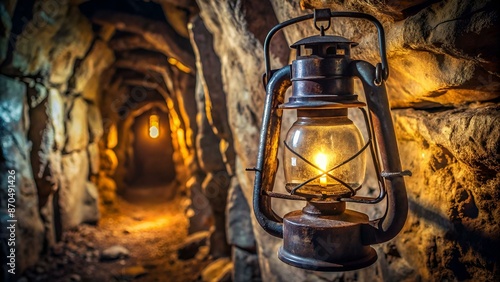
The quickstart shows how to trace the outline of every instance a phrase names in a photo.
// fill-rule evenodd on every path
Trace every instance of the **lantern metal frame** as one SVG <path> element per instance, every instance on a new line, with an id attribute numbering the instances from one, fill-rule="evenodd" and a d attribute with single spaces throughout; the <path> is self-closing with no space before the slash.
<path id="1" fill-rule="evenodd" d="M 278 167 L 278 151 L 285 91 L 291 86 L 291 64 L 276 70 L 271 69 L 269 49 L 272 38 L 277 32 L 285 27 L 304 21 L 313 19 L 315 28 L 320 31 L 321 37 L 331 25 L 331 18 L 352 18 L 368 20 L 377 28 L 381 62 L 374 66 L 367 62 L 353 59 L 346 70 L 352 77 L 358 77 L 362 82 L 366 104 L 355 101 L 341 101 L 330 103 L 314 102 L 312 108 L 320 109 L 359 108 L 363 115 L 367 128 L 368 140 L 361 151 L 369 147 L 378 179 L 379 193 L 378 197 L 366 197 L 356 196 L 354 190 L 350 197 L 341 197 L 334 199 L 345 208 L 345 202 L 368 204 L 375 204 L 387 198 L 387 204 L 384 216 L 361 226 L 361 244 L 367 246 L 388 241 L 396 236 L 403 227 L 407 217 L 408 203 L 403 176 L 412 174 L 408 171 L 402 171 L 392 119 L 384 81 L 389 77 L 389 68 L 386 55 L 385 33 L 382 24 L 374 17 L 368 14 L 355 12 L 333 12 L 328 9 L 317 9 L 314 13 L 285 21 L 272 28 L 265 39 L 264 46 L 265 71 L 263 78 L 266 94 L 256 168 L 247 169 L 255 172 L 253 207 L 257 221 L 265 231 L 274 236 L 283 238 L 283 218 L 275 213 L 271 205 L 271 198 L 307 201 L 307 197 L 297 195 L 272 192 Z M 280 258 L 288 263 L 299 267 L 323 271 L 344 271 L 366 266 L 376 261 L 376 253 L 370 248 L 370 254 L 364 259 L 343 264 L 322 262 L 305 258 L 298 258 L 286 253 L 287 259 Z M 327 22 L 326 26 L 318 23 Z M 297 108 L 305 105 L 299 103 Z M 328 171 L 321 174 L 325 175 Z M 365 105 L 369 113 L 365 109 Z"/>

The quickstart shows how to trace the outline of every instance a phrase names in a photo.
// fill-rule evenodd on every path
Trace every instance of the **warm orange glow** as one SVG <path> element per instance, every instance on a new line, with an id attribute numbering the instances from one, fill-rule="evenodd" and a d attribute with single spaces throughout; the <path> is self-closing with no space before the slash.
<path id="1" fill-rule="evenodd" d="M 170 57 L 169 56 L 168 61 L 171 65 L 177 66 L 176 67 L 183 72 L 187 73 L 191 73 L 191 69 L 187 66 L 183 64 L 179 61 L 176 59 L 172 57 Z"/>
<path id="2" fill-rule="evenodd" d="M 155 114 L 152 114 L 149 119 L 149 136 L 154 139 L 159 137 L 159 116 Z"/>
<path id="3" fill-rule="evenodd" d="M 315 157 L 315 162 L 316 166 L 320 168 L 322 170 L 319 172 L 323 173 L 326 172 L 327 168 L 327 164 L 328 160 L 326 155 L 322 153 L 317 153 Z M 325 175 L 320 177 L 320 184 L 323 188 L 324 187 L 327 185 L 327 176 Z"/>
<path id="4" fill-rule="evenodd" d="M 164 228 L 169 225 L 170 221 L 168 217 L 159 217 L 152 220 L 150 220 L 142 222 L 132 226 L 127 226 L 127 231 L 132 232 L 137 232 L 149 230 L 153 229 L 157 229 Z"/>
<path id="5" fill-rule="evenodd" d="M 107 138 L 107 148 L 108 148 L 112 149 L 116 147 L 118 143 L 118 133 L 116 125 L 112 124 L 109 129 L 109 132 Z"/>

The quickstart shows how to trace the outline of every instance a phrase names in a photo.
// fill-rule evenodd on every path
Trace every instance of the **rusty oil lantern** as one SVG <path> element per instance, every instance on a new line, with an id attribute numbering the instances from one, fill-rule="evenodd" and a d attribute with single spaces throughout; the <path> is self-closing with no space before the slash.
<path id="1" fill-rule="evenodd" d="M 255 170 L 254 197 L 253 202 L 255 215 L 262 228 L 270 234 L 284 239 L 277 256 L 285 263 L 302 268 L 320 271 L 344 271 L 362 268 L 370 265 L 376 261 L 378 255 L 370 245 L 388 241 L 397 235 L 406 221 L 408 206 L 403 175 L 410 175 L 410 171 L 402 171 L 393 124 L 384 82 L 388 77 L 384 30 L 380 22 L 371 15 L 354 12 L 332 12 L 328 9 L 320 9 L 311 14 L 286 21 L 274 27 L 268 34 L 264 44 L 266 71 L 264 78 L 266 97 L 261 130 L 257 167 L 248 170 Z M 377 27 L 381 62 L 374 66 L 367 62 L 350 58 L 351 49 L 356 43 L 340 36 L 324 35 L 331 24 L 331 19 L 336 17 L 366 19 Z M 298 51 L 296 59 L 289 65 L 277 70 L 270 70 L 269 47 L 273 35 L 282 28 L 309 19 L 314 19 L 314 25 L 321 34 L 302 39 L 290 46 Z M 284 141 L 283 166 L 288 194 L 273 192 L 274 181 L 278 166 L 278 151 L 283 110 L 293 109 L 297 111 L 297 120 L 290 129 Z M 366 168 L 366 151 L 370 151 L 379 184 L 379 193 L 376 198 L 356 195 L 361 188 Z M 385 199 L 387 203 L 385 215 L 373 221 L 365 214 L 346 208 L 346 202 L 365 204 L 375 204 Z M 274 212 L 271 206 L 271 198 L 305 201 L 307 205 L 301 210 L 289 212 L 282 218 Z M 358 110 L 363 114 L 369 139 L 365 142 L 359 130 L 347 116 L 350 110 Z M 359 78 L 363 85 L 366 103 L 359 101 L 354 93 L 354 77 Z M 285 91 L 292 86 L 292 94 L 288 102 L 284 102 Z"/>

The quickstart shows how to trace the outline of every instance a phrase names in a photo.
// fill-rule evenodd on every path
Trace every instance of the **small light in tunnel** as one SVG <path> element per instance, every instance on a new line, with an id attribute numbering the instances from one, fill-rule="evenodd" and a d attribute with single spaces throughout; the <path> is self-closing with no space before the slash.
<path id="1" fill-rule="evenodd" d="M 158 138 L 159 136 L 159 117 L 158 115 L 153 113 L 153 114 L 150 115 L 149 122 L 149 136 L 154 139 Z"/>

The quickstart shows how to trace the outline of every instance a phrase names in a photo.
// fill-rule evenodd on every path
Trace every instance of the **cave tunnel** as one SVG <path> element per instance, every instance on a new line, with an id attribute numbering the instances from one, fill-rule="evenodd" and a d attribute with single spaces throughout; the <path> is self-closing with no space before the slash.
<path id="1" fill-rule="evenodd" d="M 452 281 L 499 281 L 500 217 L 500 141 L 499 10 L 496 0 L 397 1 L 235 0 L 5 0 L 0 2 L 0 263 L 0 281 Z M 379 257 L 372 265 L 353 271 L 325 272 L 306 270 L 284 263 L 277 254 L 284 241 L 267 233 L 253 207 L 254 181 L 266 93 L 261 84 L 265 69 L 263 48 L 267 33 L 277 24 L 312 12 L 314 8 L 371 13 L 385 28 L 390 75 L 385 81 L 403 169 L 413 173 L 405 179 L 409 215 L 396 238 L 372 246 Z M 365 21 L 334 18 L 325 35 L 340 35 L 360 44 L 351 50 L 351 57 L 374 65 L 380 61 L 376 30 Z M 272 69 L 290 64 L 298 55 L 290 44 L 319 33 L 311 21 L 303 21 L 276 33 L 268 50 Z M 286 193 L 286 163 L 279 156 L 272 192 L 259 194 L 273 210 L 274 221 L 304 207 L 297 195 L 271 196 Z M 383 202 L 373 205 L 347 204 L 347 208 L 364 213 L 371 221 L 382 217 L 388 205 Z M 361 186 L 364 197 L 375 197 L 381 177 L 368 168 Z M 349 110 L 349 115 L 367 140 L 369 132 L 360 113 Z M 297 117 L 283 109 L 282 136 Z M 366 92 L 357 78 L 351 87 L 363 103 Z M 280 154 L 289 148 L 282 142 L 273 147 Z M 311 80 L 328 80 L 318 75 Z M 307 235 L 297 241 L 306 244 Z"/>
<path id="2" fill-rule="evenodd" d="M 133 149 L 133 155 L 128 157 L 132 160 L 128 163 L 132 166 L 128 169 L 130 177 L 127 182 L 132 186 L 168 184 L 175 180 L 175 173 L 173 161 L 173 150 L 170 129 L 168 122 L 168 114 L 162 111 L 159 111 L 153 108 L 136 117 L 130 131 Z"/>

